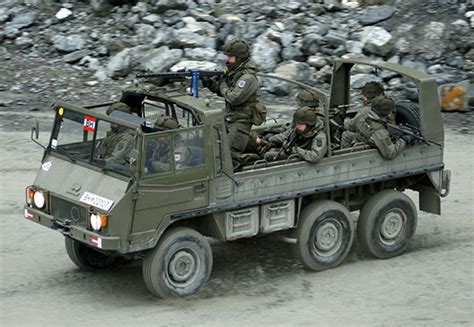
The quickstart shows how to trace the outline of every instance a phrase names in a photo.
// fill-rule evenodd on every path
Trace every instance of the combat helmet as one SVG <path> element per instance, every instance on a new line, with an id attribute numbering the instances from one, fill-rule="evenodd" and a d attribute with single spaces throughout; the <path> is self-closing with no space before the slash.
<path id="1" fill-rule="evenodd" d="M 176 118 L 175 118 L 171 116 L 159 116 L 155 122 L 154 127 L 157 128 L 168 130 L 175 129 L 179 127 L 179 123 Z"/>
<path id="2" fill-rule="evenodd" d="M 386 117 L 395 110 L 395 104 L 393 99 L 384 95 L 382 95 L 377 97 L 372 101 L 371 108 L 373 110 L 381 117 Z"/>
<path id="3" fill-rule="evenodd" d="M 317 123 L 317 115 L 316 111 L 312 108 L 305 106 L 307 107 L 301 107 L 296 110 L 293 116 L 293 124 L 306 124 L 310 126 L 310 127 L 314 127 Z"/>
<path id="4" fill-rule="evenodd" d="M 116 102 L 109 106 L 109 108 L 107 108 L 106 114 L 109 115 L 114 111 L 119 111 L 130 114 L 131 112 L 131 107 L 126 104 L 122 102 Z"/>
<path id="5" fill-rule="evenodd" d="M 362 96 L 363 95 L 365 95 L 368 99 L 372 99 L 380 95 L 384 95 L 384 88 L 382 84 L 378 82 L 374 81 L 370 81 L 365 84 L 361 89 Z"/>
<path id="6" fill-rule="evenodd" d="M 319 105 L 319 99 L 315 93 L 309 90 L 305 89 L 303 89 L 297 94 L 296 99 L 296 100 L 300 106 L 314 107 L 318 107 Z"/>
<path id="7" fill-rule="evenodd" d="M 247 42 L 244 40 L 240 38 L 234 38 L 226 43 L 224 46 L 224 54 L 234 56 L 240 59 L 245 59 L 249 58 L 250 54 L 250 48 Z"/>

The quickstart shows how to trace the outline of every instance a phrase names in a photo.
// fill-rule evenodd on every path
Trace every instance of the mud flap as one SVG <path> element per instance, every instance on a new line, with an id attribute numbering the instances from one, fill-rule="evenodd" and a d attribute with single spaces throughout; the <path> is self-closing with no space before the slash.
<path id="1" fill-rule="evenodd" d="M 441 214 L 440 196 L 438 191 L 432 187 L 421 185 L 417 187 L 419 194 L 419 207 L 421 211 L 422 211 L 439 215 Z"/>

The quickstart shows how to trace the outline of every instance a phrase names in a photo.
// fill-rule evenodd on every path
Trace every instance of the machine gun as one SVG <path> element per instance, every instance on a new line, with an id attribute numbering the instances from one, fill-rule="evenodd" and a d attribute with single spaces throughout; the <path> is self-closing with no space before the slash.
<path id="1" fill-rule="evenodd" d="M 139 79 L 155 79 L 158 85 L 162 86 L 170 82 L 174 82 L 185 81 L 191 77 L 191 89 L 193 97 L 199 98 L 199 80 L 203 78 L 221 77 L 226 74 L 226 71 L 216 71 L 194 70 L 183 70 L 175 72 L 160 72 L 156 73 L 148 72 L 142 72 L 135 75 Z"/>
<path id="2" fill-rule="evenodd" d="M 282 153 L 282 152 L 286 151 L 292 147 L 296 139 L 297 134 L 296 132 L 296 128 L 292 128 L 291 132 L 283 142 L 281 147 L 279 151 L 275 156 L 273 159 L 275 160 L 279 159 L 278 158 Z"/>
<path id="3" fill-rule="evenodd" d="M 391 123 L 387 123 L 386 125 L 389 132 L 391 136 L 400 137 L 403 135 L 408 135 L 412 136 L 415 140 L 419 141 L 428 145 L 436 145 L 441 147 L 442 145 L 441 144 L 434 141 L 429 140 L 423 137 L 419 128 L 407 124 L 405 125 L 396 125 Z"/>

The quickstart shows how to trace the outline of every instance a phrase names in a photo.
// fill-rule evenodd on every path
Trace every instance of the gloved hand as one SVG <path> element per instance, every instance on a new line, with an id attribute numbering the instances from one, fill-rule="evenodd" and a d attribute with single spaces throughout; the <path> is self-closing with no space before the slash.
<path id="1" fill-rule="evenodd" d="M 215 93 L 217 92 L 219 88 L 219 84 L 216 77 L 211 77 L 205 78 L 201 81 L 203 82 L 203 86 L 208 88 L 211 91 Z"/>
<path id="2" fill-rule="evenodd" d="M 415 140 L 414 136 L 408 134 L 404 134 L 400 137 L 406 142 L 407 145 L 411 145 L 413 144 Z"/>

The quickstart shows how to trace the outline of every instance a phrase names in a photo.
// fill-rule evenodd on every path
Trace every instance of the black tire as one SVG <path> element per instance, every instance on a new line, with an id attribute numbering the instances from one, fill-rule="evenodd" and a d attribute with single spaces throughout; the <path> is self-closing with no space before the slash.
<path id="1" fill-rule="evenodd" d="M 319 271 L 335 267 L 342 262 L 349 252 L 352 245 L 354 235 L 349 211 L 339 203 L 332 201 L 325 200 L 312 203 L 304 208 L 301 214 L 297 230 L 297 241 L 295 248 L 297 255 L 305 267 L 311 270 Z"/>
<path id="2" fill-rule="evenodd" d="M 384 190 L 371 197 L 364 206 L 361 211 L 357 227 L 358 239 L 363 248 L 374 257 L 384 259 L 400 255 L 406 248 L 410 240 L 415 233 L 417 222 L 417 211 L 414 203 L 408 196 L 400 192 L 392 190 Z"/>
<path id="3" fill-rule="evenodd" d="M 419 108 L 416 104 L 408 102 L 397 102 L 395 105 L 396 110 L 395 121 L 397 125 L 407 125 L 418 128 L 420 127 L 420 117 Z"/>
<path id="4" fill-rule="evenodd" d="M 70 238 L 66 236 L 65 241 L 66 252 L 73 263 L 83 270 L 89 271 L 91 270 L 102 269 L 110 267 L 115 264 L 116 257 L 98 251 L 80 242 Z"/>
<path id="5" fill-rule="evenodd" d="M 163 298 L 182 296 L 186 296 L 194 293 L 206 283 L 211 273 L 213 260 L 210 246 L 207 240 L 198 232 L 190 228 L 178 227 L 167 231 L 154 249 L 148 253 L 143 262 L 143 277 L 146 285 L 150 292 L 156 296 Z"/>

